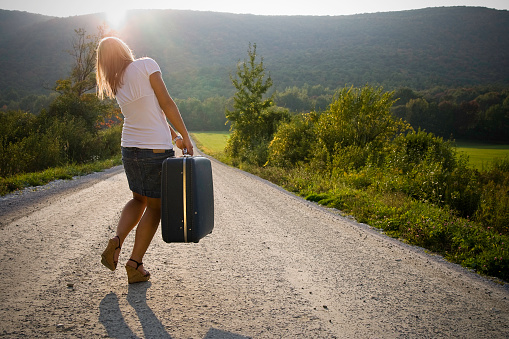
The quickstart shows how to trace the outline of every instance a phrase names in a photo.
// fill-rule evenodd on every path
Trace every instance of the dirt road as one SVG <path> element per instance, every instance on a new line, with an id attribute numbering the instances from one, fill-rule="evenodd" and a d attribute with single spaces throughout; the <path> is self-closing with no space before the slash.
<path id="1" fill-rule="evenodd" d="M 0 337 L 11 338 L 232 338 L 509 338 L 509 290 L 422 251 L 402 244 L 379 233 L 294 196 L 244 172 L 213 162 L 215 205 L 215 230 L 198 244 L 165 244 L 158 232 L 144 259 L 145 266 L 152 274 L 151 282 L 128 286 L 124 265 L 129 257 L 133 236 L 126 239 L 117 271 L 110 272 L 100 264 L 100 255 L 114 232 L 121 208 L 130 197 L 122 167 L 30 192 L 0 198 L 0 251 L 1 273 L 0 304 Z"/>

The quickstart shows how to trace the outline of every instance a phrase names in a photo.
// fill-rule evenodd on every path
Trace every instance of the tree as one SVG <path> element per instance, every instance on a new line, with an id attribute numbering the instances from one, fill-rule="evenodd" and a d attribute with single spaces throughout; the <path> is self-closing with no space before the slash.
<path id="1" fill-rule="evenodd" d="M 98 44 L 104 35 L 104 27 L 98 27 L 98 34 L 94 35 L 87 35 L 84 28 L 75 29 L 75 35 L 72 40 L 72 49 L 67 52 L 74 58 L 74 64 L 69 77 L 67 80 L 69 84 L 65 84 L 60 81 L 61 86 L 56 88 L 63 90 L 70 90 L 79 97 L 83 94 L 95 88 L 96 82 L 94 70 L 95 70 L 96 50 Z"/>
<path id="2" fill-rule="evenodd" d="M 226 117 L 231 126 L 231 133 L 226 150 L 231 157 L 259 165 L 265 164 L 267 157 L 267 147 L 276 129 L 279 122 L 289 118 L 289 112 L 285 109 L 273 107 L 272 96 L 263 98 L 272 85 L 272 80 L 269 74 L 266 78 L 262 57 L 260 62 L 256 63 L 256 44 L 249 44 L 248 60 L 238 64 L 236 77 L 230 76 L 232 82 L 237 91 L 234 96 L 233 110 L 226 110 Z"/>
<path id="3" fill-rule="evenodd" d="M 301 113 L 307 111 L 311 109 L 309 102 L 308 95 L 305 89 L 300 89 L 295 86 L 291 88 L 287 88 L 284 92 L 277 93 L 275 100 L 279 106 L 285 107 L 292 111 Z"/>
<path id="4" fill-rule="evenodd" d="M 75 29 L 75 35 L 72 40 L 72 49 L 67 52 L 73 57 L 74 61 L 71 71 L 68 78 L 57 80 L 55 89 L 60 95 L 49 105 L 49 109 L 42 112 L 41 115 L 45 118 L 50 120 L 54 118 L 64 119 L 78 121 L 82 122 L 85 127 L 89 132 L 94 133 L 97 128 L 97 124 L 100 120 L 105 119 L 117 114 L 116 103 L 112 100 L 99 100 L 95 93 L 89 92 L 96 87 L 95 72 L 96 48 L 100 40 L 104 35 L 104 27 L 98 27 L 98 34 L 89 36 L 83 28 Z"/>
<path id="5" fill-rule="evenodd" d="M 423 129 L 429 129 L 435 118 L 432 113 L 431 105 L 426 99 L 422 98 L 415 99 L 410 99 L 406 106 L 406 121 L 410 123 L 414 129 L 422 128 Z"/>
<path id="6" fill-rule="evenodd" d="M 401 120 L 395 119 L 391 113 L 391 107 L 395 101 L 392 93 L 384 92 L 381 87 L 377 89 L 368 86 L 362 88 L 346 87 L 339 91 L 334 100 L 326 111 L 321 114 L 315 127 L 316 135 L 318 139 L 318 150 L 323 150 L 325 159 L 331 161 L 338 152 L 342 152 L 347 148 L 381 150 L 387 142 L 409 126 Z"/>
<path id="7" fill-rule="evenodd" d="M 104 34 L 104 29 L 99 26 L 97 35 L 88 35 L 84 29 L 75 29 L 75 35 L 72 40 L 72 49 L 68 52 L 73 57 L 74 62 L 68 78 L 58 80 L 55 89 L 60 95 L 49 105 L 47 110 L 43 109 L 39 117 L 42 127 L 47 130 L 55 129 L 59 134 L 68 161 L 82 162 L 90 160 L 96 154 L 89 154 L 88 149 L 92 153 L 96 152 L 92 146 L 96 140 L 101 123 L 110 118 L 118 116 L 118 109 L 114 100 L 100 100 L 95 93 L 89 91 L 95 88 L 95 64 L 97 44 Z"/>

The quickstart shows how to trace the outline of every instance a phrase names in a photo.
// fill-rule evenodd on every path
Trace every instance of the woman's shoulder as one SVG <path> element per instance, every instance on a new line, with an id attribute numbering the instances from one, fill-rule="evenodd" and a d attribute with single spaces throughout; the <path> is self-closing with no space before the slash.
<path id="1" fill-rule="evenodd" d="M 143 64 L 157 64 L 157 62 L 153 59 L 149 57 L 143 57 L 134 60 L 134 63 Z"/>
<path id="2" fill-rule="evenodd" d="M 159 71 L 161 71 L 160 67 L 154 59 L 147 57 L 143 57 L 145 58 L 142 58 L 134 60 L 134 62 L 140 65 L 144 68 L 149 72 L 149 74 Z"/>
<path id="3" fill-rule="evenodd" d="M 160 71 L 160 67 L 154 59 L 147 57 L 143 57 L 145 58 L 140 58 L 133 61 L 133 64 L 137 66 L 137 68 L 140 68 L 145 70 L 148 74 L 149 75 L 155 72 Z"/>

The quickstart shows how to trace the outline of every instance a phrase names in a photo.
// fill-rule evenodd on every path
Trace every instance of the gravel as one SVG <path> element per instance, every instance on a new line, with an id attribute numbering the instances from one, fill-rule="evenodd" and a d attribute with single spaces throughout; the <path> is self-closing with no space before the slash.
<path id="1" fill-rule="evenodd" d="M 130 196 L 122 167 L 68 181 L 63 181 L 0 198 L 0 258 L 2 273 L 0 295 L 0 337 L 103 338 L 356 338 L 509 338 L 509 289 L 417 248 L 406 245 L 371 228 L 341 216 L 336 211 L 323 208 L 295 196 L 257 177 L 213 161 L 215 205 L 215 230 L 197 244 L 166 244 L 158 231 L 144 259 L 145 265 L 152 275 L 151 282 L 129 285 L 123 265 L 129 257 L 134 233 L 124 243 L 118 269 L 112 273 L 100 264 L 100 255 L 114 232 L 122 208 Z"/>

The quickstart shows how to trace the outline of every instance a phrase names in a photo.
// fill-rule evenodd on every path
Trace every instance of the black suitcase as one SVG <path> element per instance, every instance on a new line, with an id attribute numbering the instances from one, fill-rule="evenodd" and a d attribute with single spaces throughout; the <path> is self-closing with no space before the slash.
<path id="1" fill-rule="evenodd" d="M 213 187 L 211 163 L 208 158 L 197 156 L 185 156 L 181 157 L 169 158 L 162 163 L 162 193 L 161 226 L 163 240 L 168 243 L 173 242 L 197 242 L 202 238 L 211 233 L 214 226 L 214 210 Z"/>

